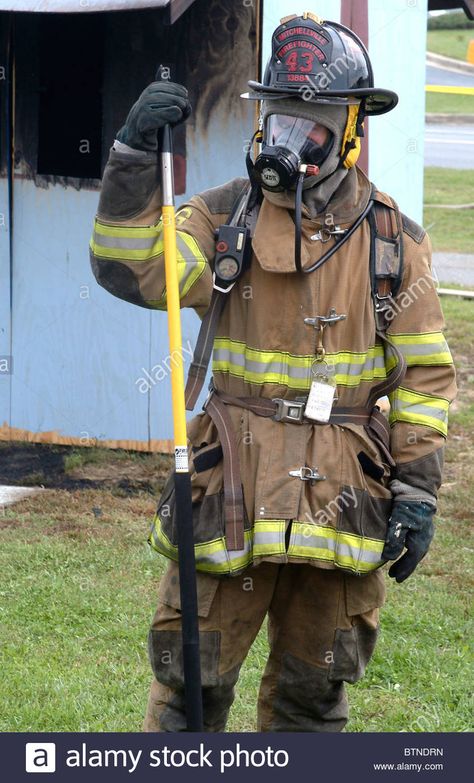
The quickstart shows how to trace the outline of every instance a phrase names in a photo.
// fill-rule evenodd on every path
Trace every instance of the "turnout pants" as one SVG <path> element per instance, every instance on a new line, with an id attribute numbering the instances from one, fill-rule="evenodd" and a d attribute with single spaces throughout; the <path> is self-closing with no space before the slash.
<path id="1" fill-rule="evenodd" d="M 378 627 L 378 609 L 384 601 L 383 575 L 379 570 L 363 577 L 356 577 L 341 571 L 320 569 L 310 565 L 264 562 L 236 577 L 220 578 L 198 573 L 197 578 L 204 716 L 204 730 L 208 732 L 224 732 L 241 666 L 267 614 L 270 652 L 261 683 L 258 701 L 258 731 L 337 732 L 344 728 L 349 714 L 344 682 L 354 683 L 362 677 L 375 646 Z M 160 584 L 158 605 L 149 635 L 149 655 L 155 677 L 151 685 L 144 730 L 150 732 L 185 731 L 178 567 L 172 561 Z"/>

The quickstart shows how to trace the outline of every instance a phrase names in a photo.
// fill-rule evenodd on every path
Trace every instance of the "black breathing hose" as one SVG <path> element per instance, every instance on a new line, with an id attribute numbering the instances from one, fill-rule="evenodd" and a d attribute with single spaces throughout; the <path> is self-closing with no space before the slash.
<path id="1" fill-rule="evenodd" d="M 335 246 L 325 253 L 319 260 L 309 267 L 301 269 L 301 260 L 298 261 L 300 265 L 298 271 L 301 271 L 306 274 L 312 273 L 318 269 L 336 253 L 340 248 L 353 234 L 367 216 L 372 208 L 374 203 L 372 196 L 368 202 L 367 206 L 343 237 L 343 238 L 336 242 Z M 295 265 L 296 263 L 296 245 L 295 247 Z M 301 222 L 301 213 L 300 215 L 300 224 Z"/>
<path id="2" fill-rule="evenodd" d="M 304 271 L 301 264 L 301 234 L 302 212 L 302 201 L 303 183 L 305 175 L 305 172 L 299 172 L 296 188 L 295 201 L 295 266 L 297 271 L 300 272 Z"/>

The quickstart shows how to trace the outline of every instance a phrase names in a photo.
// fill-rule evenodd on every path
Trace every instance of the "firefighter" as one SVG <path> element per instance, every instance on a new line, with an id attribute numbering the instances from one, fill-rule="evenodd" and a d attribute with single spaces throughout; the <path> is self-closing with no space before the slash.
<path id="1" fill-rule="evenodd" d="M 424 229 L 400 212 L 392 198 L 376 190 L 357 165 L 365 117 L 390 111 L 398 102 L 395 93 L 375 87 L 368 53 L 352 30 L 307 13 L 282 19 L 272 38 L 272 52 L 262 83 L 250 82 L 246 98 L 261 101 L 260 152 L 254 160 L 248 155 L 248 175 L 196 195 L 179 208 L 177 242 L 181 306 L 194 308 L 204 320 L 186 390 L 190 409 L 200 393 L 212 346 L 214 375 L 206 405 L 189 425 L 205 731 L 224 731 L 241 666 L 266 616 L 268 620 L 269 655 L 257 700 L 259 731 L 342 731 L 349 715 L 344 683 L 359 681 L 374 650 L 384 595 L 383 563 L 393 561 L 388 574 L 402 583 L 427 553 L 434 532 L 433 520 L 441 481 L 448 408 L 455 394 L 455 372 L 443 333 L 444 321 L 431 274 L 431 243 Z M 116 296 L 141 307 L 166 310 L 160 192 L 157 182 L 157 129 L 184 121 L 191 111 L 186 89 L 178 84 L 154 82 L 142 93 L 117 136 L 105 172 L 91 248 L 91 264 L 98 283 Z M 149 542 L 171 561 L 159 587 L 158 606 L 149 635 L 149 653 L 154 674 L 145 722 L 145 731 L 183 731 L 185 727 L 176 531 L 172 480 L 164 487 Z M 387 394 L 391 403 L 388 421 L 375 402 Z"/>

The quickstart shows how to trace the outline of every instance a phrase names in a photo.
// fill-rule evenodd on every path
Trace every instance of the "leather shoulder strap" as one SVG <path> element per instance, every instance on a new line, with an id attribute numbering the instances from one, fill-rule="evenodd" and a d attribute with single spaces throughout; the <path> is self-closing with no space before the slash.
<path id="1" fill-rule="evenodd" d="M 403 275 L 403 229 L 401 213 L 395 201 L 389 197 L 375 191 L 374 198 L 374 206 L 369 216 L 371 231 L 370 270 L 372 294 L 374 301 L 378 329 L 385 332 L 388 326 L 386 315 L 395 297 L 399 292 Z"/>
<path id="2" fill-rule="evenodd" d="M 388 377 L 372 389 L 368 402 L 369 407 L 375 405 L 378 399 L 393 392 L 402 382 L 407 368 L 405 359 L 399 348 L 391 342 L 386 333 L 396 309 L 394 298 L 400 289 L 403 273 L 403 231 L 401 214 L 396 202 L 385 194 L 380 194 L 376 191 L 374 195 L 374 207 L 369 215 L 369 222 L 371 230 L 370 268 L 371 286 L 375 312 L 376 331 L 384 346 L 386 357 L 391 356 L 397 360 Z"/>

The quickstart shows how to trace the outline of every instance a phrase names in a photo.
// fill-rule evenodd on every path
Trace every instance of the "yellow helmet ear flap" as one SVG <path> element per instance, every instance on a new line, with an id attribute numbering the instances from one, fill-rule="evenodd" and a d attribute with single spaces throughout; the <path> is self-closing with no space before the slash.
<path id="1" fill-rule="evenodd" d="M 359 158 L 361 147 L 360 138 L 356 137 L 354 141 L 355 145 L 350 149 L 343 162 L 343 166 L 346 168 L 350 168 L 354 166 Z"/>
<path id="2" fill-rule="evenodd" d="M 341 145 L 340 156 L 343 162 L 344 168 L 350 168 L 354 166 L 360 154 L 361 145 L 359 136 L 357 132 L 358 120 L 360 105 L 356 104 L 352 104 L 347 107 L 348 115 L 346 126 Z"/>

